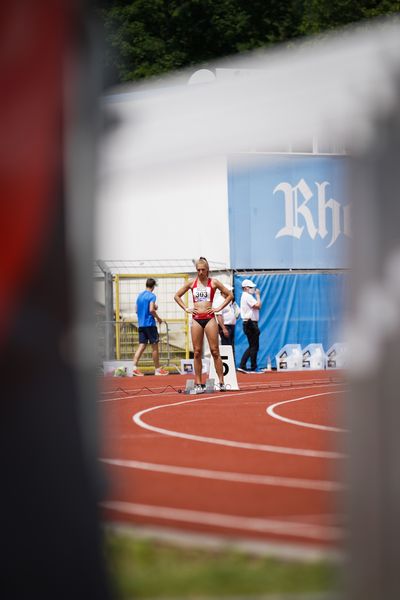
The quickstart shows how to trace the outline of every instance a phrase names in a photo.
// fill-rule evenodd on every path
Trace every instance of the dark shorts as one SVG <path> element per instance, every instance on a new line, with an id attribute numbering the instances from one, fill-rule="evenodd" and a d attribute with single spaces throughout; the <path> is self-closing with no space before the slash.
<path id="1" fill-rule="evenodd" d="M 139 327 L 138 332 L 139 330 L 139 343 L 144 344 L 151 343 L 149 344 L 154 344 L 159 342 L 159 340 L 158 331 L 156 326 L 148 326 L 146 327 Z"/>
<path id="2" fill-rule="evenodd" d="M 213 320 L 215 320 L 214 317 L 210 317 L 212 318 L 201 319 L 197 319 L 193 318 L 193 322 L 199 323 L 204 329 L 208 323 Z"/>

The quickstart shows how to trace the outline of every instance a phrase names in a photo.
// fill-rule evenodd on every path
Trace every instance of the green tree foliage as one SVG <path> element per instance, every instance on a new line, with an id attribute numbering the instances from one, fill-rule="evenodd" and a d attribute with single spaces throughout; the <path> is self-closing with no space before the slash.
<path id="1" fill-rule="evenodd" d="M 106 42 L 106 66 L 114 71 L 114 80 L 125 82 L 162 74 L 170 70 L 192 65 L 206 65 L 213 59 L 281 42 L 287 42 L 301 36 L 318 33 L 377 16 L 392 14 L 400 11 L 400 2 L 391 0 L 103 0 L 99 0 L 101 20 L 104 26 Z"/>
<path id="2" fill-rule="evenodd" d="M 386 15 L 392 15 L 400 11 L 400 2 L 391 0 L 308 0 L 304 5 L 303 15 L 300 30 L 302 34 L 311 34 L 318 33 L 376 17 Z"/>

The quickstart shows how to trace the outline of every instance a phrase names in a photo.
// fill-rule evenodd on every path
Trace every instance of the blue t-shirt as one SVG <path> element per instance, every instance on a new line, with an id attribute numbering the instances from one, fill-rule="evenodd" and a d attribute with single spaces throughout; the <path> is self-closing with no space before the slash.
<path id="1" fill-rule="evenodd" d="M 156 298 L 155 294 L 147 290 L 145 290 L 139 294 L 136 302 L 139 327 L 146 327 L 155 325 L 155 320 L 149 310 L 151 302 L 156 302 Z"/>

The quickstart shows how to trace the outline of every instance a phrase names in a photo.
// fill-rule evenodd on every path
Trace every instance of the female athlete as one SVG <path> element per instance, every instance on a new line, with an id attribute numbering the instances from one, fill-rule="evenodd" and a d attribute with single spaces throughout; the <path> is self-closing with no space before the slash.
<path id="1" fill-rule="evenodd" d="M 197 276 L 194 280 L 190 280 L 176 292 L 174 298 L 181 308 L 192 315 L 192 321 L 191 332 L 194 355 L 195 385 L 196 394 L 204 392 L 204 388 L 202 384 L 202 357 L 204 334 L 206 335 L 215 366 L 215 370 L 219 379 L 218 391 L 225 391 L 223 375 L 223 366 L 219 351 L 218 326 L 215 315 L 233 300 L 233 294 L 217 279 L 209 277 L 209 267 L 208 262 L 204 257 L 200 257 L 195 263 Z M 216 289 L 220 291 L 225 300 L 218 308 L 213 308 L 212 304 Z M 193 297 L 193 308 L 186 307 L 181 297 L 190 289 Z"/>

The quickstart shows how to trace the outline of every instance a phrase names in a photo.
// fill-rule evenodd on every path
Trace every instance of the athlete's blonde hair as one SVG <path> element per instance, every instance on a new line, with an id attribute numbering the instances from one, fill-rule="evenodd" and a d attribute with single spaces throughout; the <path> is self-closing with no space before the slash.
<path id="1" fill-rule="evenodd" d="M 207 269 L 209 273 L 209 264 L 206 258 L 201 256 L 196 260 L 195 265 L 196 265 L 196 269 L 198 268 L 198 264 L 201 263 L 205 264 L 207 268 Z"/>

